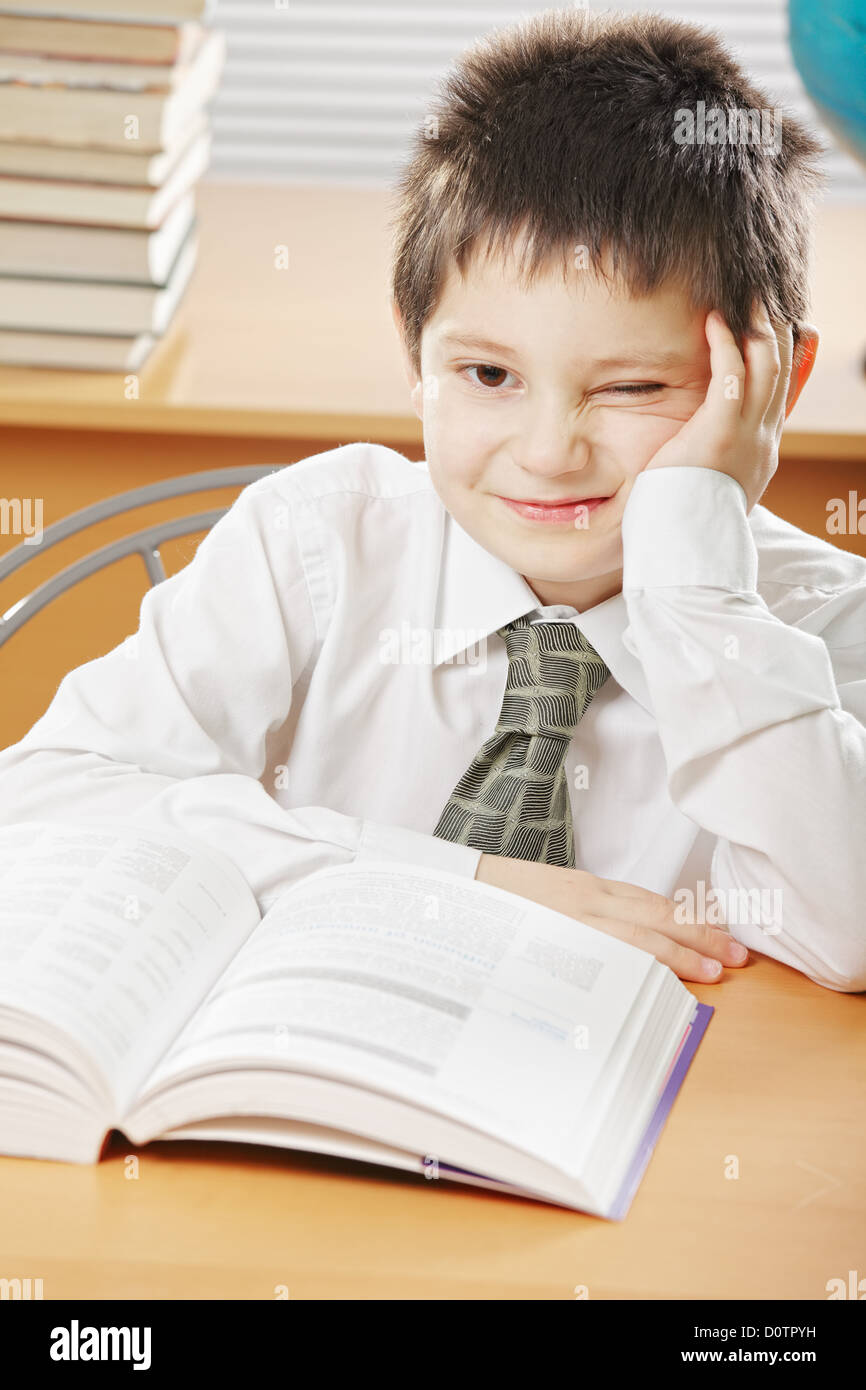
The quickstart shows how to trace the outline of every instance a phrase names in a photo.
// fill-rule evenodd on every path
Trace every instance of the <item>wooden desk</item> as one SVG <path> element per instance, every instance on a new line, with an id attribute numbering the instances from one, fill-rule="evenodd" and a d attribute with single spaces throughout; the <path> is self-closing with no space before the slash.
<path id="1" fill-rule="evenodd" d="M 827 1299 L 826 1281 L 866 1267 L 866 996 L 832 993 L 764 956 L 715 985 L 688 987 L 716 1009 L 627 1218 L 616 1224 L 530 1201 L 326 1159 L 237 1144 L 160 1143 L 136 1150 L 117 1135 L 111 1153 L 99 1166 L 83 1167 L 9 1158 L 0 1160 L 0 1276 L 42 1278 L 44 1298 L 272 1299 L 281 1284 L 293 1299 L 573 1300 L 575 1286 L 587 1285 L 589 1299 Z M 124 1156 L 140 1154 L 139 1179 L 126 1179 Z M 739 1178 L 725 1178 L 733 1155 L 739 1161 Z"/>
<path id="2" fill-rule="evenodd" d="M 125 400 L 123 374 L 0 367 L 0 424 L 37 427 L 320 440 L 320 447 L 366 438 L 399 446 L 421 444 L 421 425 L 411 409 L 389 307 L 388 270 L 392 200 L 388 191 L 316 188 L 205 182 L 199 187 L 200 255 L 195 274 L 170 330 L 141 371 L 139 399 Z M 866 324 L 861 311 L 866 299 L 866 207 L 826 205 L 819 211 L 813 272 L 813 319 L 823 336 L 812 378 L 791 416 L 783 447 L 786 459 L 866 459 Z M 275 248 L 288 247 L 288 268 L 275 268 Z"/>
<path id="3" fill-rule="evenodd" d="M 368 438 L 387 443 L 421 440 L 420 424 L 411 409 L 387 296 L 388 200 L 387 192 L 204 182 L 197 191 L 201 249 L 194 275 L 169 331 L 140 371 L 140 399 L 124 399 L 124 374 L 0 367 L 0 423 L 177 434 L 300 437 L 336 443 Z M 276 247 L 287 246 L 287 269 L 275 268 Z"/>

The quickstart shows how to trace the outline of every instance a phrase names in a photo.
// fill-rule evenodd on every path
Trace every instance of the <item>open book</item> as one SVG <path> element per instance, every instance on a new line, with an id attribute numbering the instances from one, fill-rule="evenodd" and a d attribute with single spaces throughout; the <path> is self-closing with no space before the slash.
<path id="1" fill-rule="evenodd" d="M 0 1152 L 79 1163 L 97 1162 L 114 1128 L 134 1143 L 184 1138 L 244 1141 L 343 1156 L 539 1199 L 619 1221 L 625 1214 L 713 1008 L 698 1003 L 677 977 L 648 953 L 506 891 L 447 872 L 386 862 L 347 865 L 307 875 L 262 914 L 244 876 L 225 855 L 174 831 L 86 818 L 79 823 L 42 821 L 0 827 Z"/>

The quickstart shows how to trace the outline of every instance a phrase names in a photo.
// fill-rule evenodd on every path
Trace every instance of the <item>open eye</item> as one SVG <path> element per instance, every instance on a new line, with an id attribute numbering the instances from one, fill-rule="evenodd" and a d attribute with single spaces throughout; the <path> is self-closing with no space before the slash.
<path id="1" fill-rule="evenodd" d="M 461 369 L 466 373 L 474 372 L 487 373 L 507 377 L 511 375 L 506 369 L 488 363 L 475 363 Z M 502 381 L 480 380 L 471 377 L 474 385 L 483 390 L 487 389 L 494 390 L 502 385 Z"/>

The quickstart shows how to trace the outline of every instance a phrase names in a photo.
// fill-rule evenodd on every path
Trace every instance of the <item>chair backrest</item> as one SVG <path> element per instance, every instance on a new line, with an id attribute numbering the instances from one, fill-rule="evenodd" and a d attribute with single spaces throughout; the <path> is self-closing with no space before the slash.
<path id="1" fill-rule="evenodd" d="M 191 515 L 159 522 L 104 546 L 70 565 L 17 602 L 0 616 L 0 647 L 27 621 L 56 597 L 87 576 L 132 553 L 141 554 L 152 587 L 167 577 L 157 548 L 162 541 L 210 528 L 230 509 L 227 505 Z M 20 543 L 0 559 L 0 582 L 47 548 L 97 522 L 148 503 L 225 486 L 244 485 L 279 469 L 283 465 L 244 465 L 236 467 L 227 467 L 170 478 L 98 501 L 47 527 L 37 544 Z"/>

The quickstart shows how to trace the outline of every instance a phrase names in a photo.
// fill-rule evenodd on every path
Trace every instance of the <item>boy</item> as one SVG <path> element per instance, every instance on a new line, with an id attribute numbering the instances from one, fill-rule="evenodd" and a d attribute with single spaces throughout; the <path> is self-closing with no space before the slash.
<path id="1" fill-rule="evenodd" d="M 145 595 L 137 636 L 66 676 L 46 714 L 0 760 L 0 819 L 113 815 L 184 830 L 224 850 L 242 869 L 264 909 L 297 878 L 330 864 L 382 857 L 443 867 L 534 899 L 650 951 L 686 980 L 711 981 L 756 949 L 841 992 L 866 989 L 866 562 L 778 519 L 758 502 L 775 469 L 782 425 L 809 376 L 818 336 L 806 323 L 806 255 L 819 145 L 789 117 L 780 142 L 684 140 L 684 111 L 767 107 L 713 36 L 658 16 L 620 17 L 554 10 L 473 46 L 451 75 L 402 179 L 395 221 L 393 307 L 427 459 L 417 466 L 383 445 L 352 443 L 283 469 L 245 489 L 184 570 Z"/>

